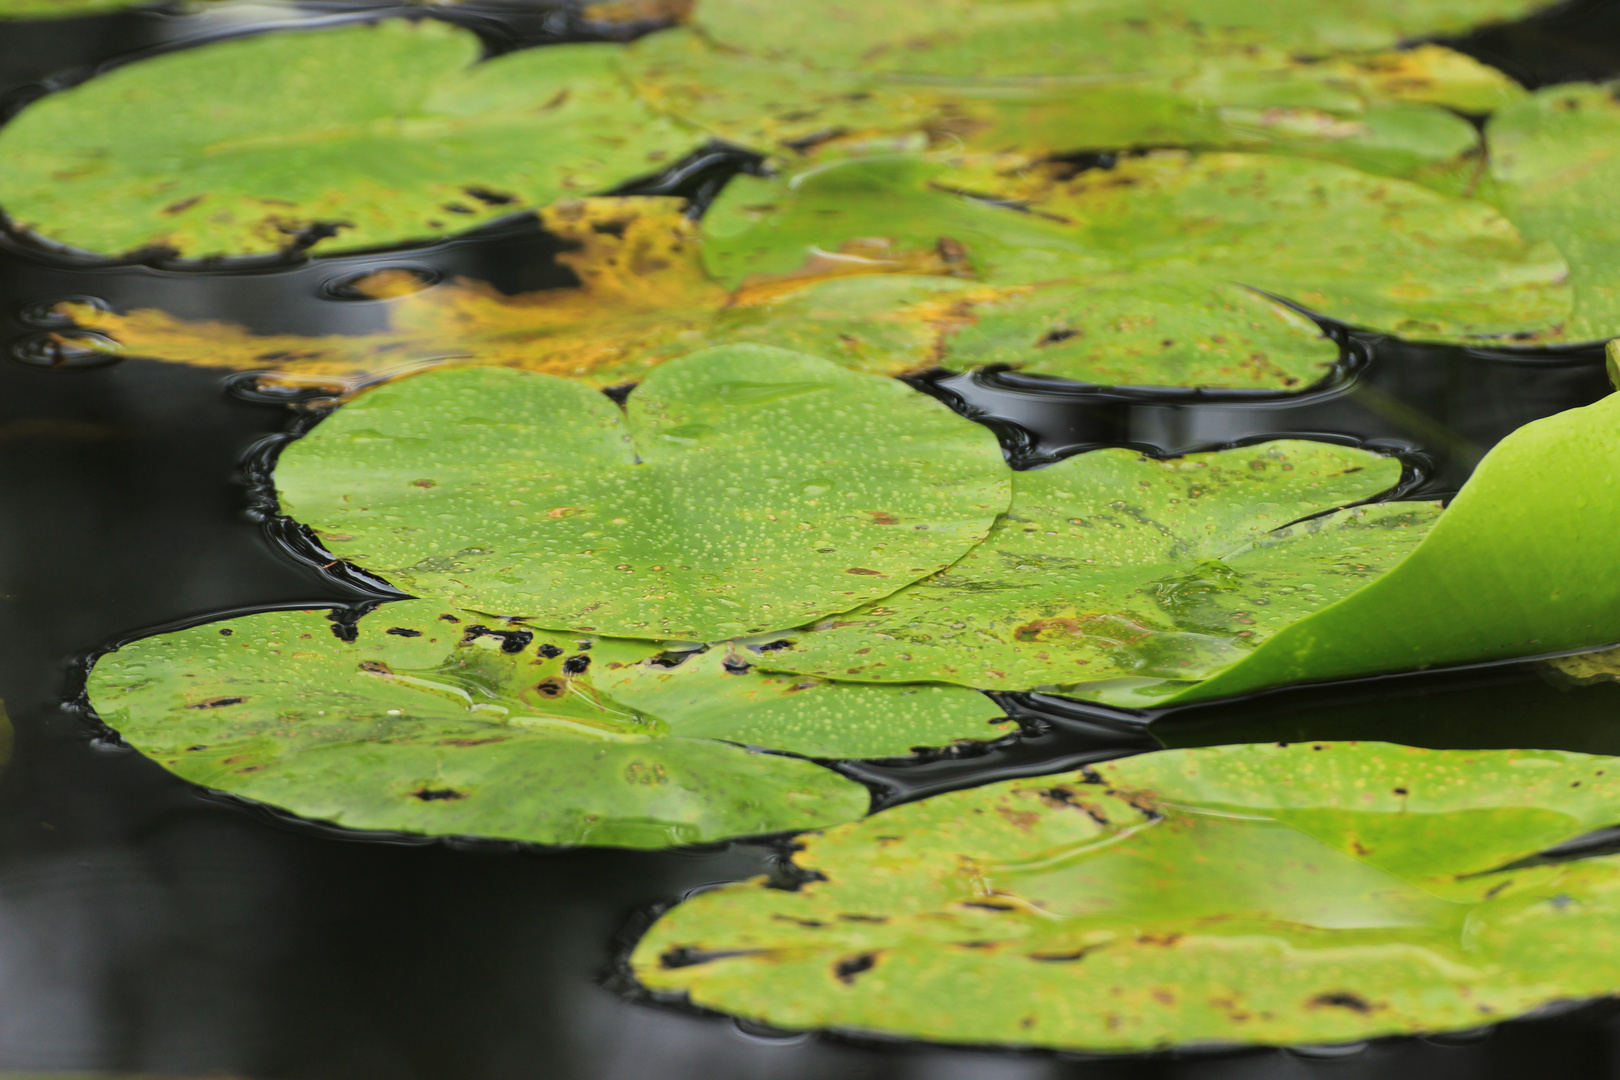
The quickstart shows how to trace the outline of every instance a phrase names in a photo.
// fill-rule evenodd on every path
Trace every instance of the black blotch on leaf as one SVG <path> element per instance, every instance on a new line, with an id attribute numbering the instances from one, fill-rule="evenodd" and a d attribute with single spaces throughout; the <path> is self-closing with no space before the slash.
<path id="1" fill-rule="evenodd" d="M 722 666 L 727 674 L 739 675 L 748 673 L 751 669 L 751 665 L 740 659 L 729 655 L 722 660 Z"/>
<path id="2" fill-rule="evenodd" d="M 222 697 L 210 699 L 185 706 L 188 709 L 204 709 L 215 708 L 238 704 L 244 702 L 247 698 L 238 696 L 239 697 Z"/>
<path id="3" fill-rule="evenodd" d="M 418 637 L 422 636 L 422 632 L 417 630 L 401 627 L 393 627 L 386 630 L 386 634 L 410 638 Z"/>
<path id="4" fill-rule="evenodd" d="M 752 651 L 759 654 L 763 654 L 788 649 L 795 648 L 795 641 L 784 639 L 774 641 L 756 645 L 746 646 Z"/>
<path id="5" fill-rule="evenodd" d="M 852 985 L 856 976 L 870 970 L 875 967 L 877 958 L 875 953 L 868 952 L 852 957 L 842 959 L 834 964 L 834 973 L 838 980 L 846 985 Z"/>
<path id="6" fill-rule="evenodd" d="M 453 623 L 458 623 L 462 620 L 455 616 L 450 614 L 443 614 L 439 617 L 441 621 L 447 621 Z"/>
<path id="7" fill-rule="evenodd" d="M 495 630 L 481 624 L 475 624 L 467 627 L 463 635 L 462 644 L 468 644 L 481 637 L 487 636 L 499 639 L 501 643 L 500 648 L 503 653 L 520 653 L 533 641 L 534 635 L 532 631 L 524 630 Z"/>
<path id="8" fill-rule="evenodd" d="M 484 187 L 468 186 L 462 188 L 463 193 L 489 206 L 508 205 L 515 201 L 515 195 L 494 191 Z"/>
<path id="9" fill-rule="evenodd" d="M 566 681 L 555 676 L 541 681 L 535 688 L 538 693 L 549 698 L 556 698 L 562 696 L 566 690 Z"/>
<path id="10" fill-rule="evenodd" d="M 1363 998 L 1353 993 L 1347 992 L 1320 993 L 1310 1000 L 1310 1005 L 1314 1007 L 1334 1007 L 1345 1008 L 1357 1013 L 1365 1014 L 1373 1011 L 1373 1006 Z"/>
<path id="11" fill-rule="evenodd" d="M 227 628 L 225 629 L 221 629 L 219 632 L 221 636 L 232 636 L 234 631 L 231 629 Z"/>
<path id="12" fill-rule="evenodd" d="M 424 786 L 410 793 L 412 797 L 425 802 L 434 801 L 452 801 L 467 798 L 466 794 L 449 788 L 429 788 Z"/>
<path id="13" fill-rule="evenodd" d="M 563 654 L 564 650 L 559 647 L 549 643 L 544 643 L 538 647 L 537 652 L 539 656 L 549 659 L 553 659 Z"/>
<path id="14" fill-rule="evenodd" d="M 692 657 L 708 651 L 708 645 L 699 648 L 680 651 L 665 651 L 649 658 L 644 662 L 655 666 L 666 668 L 676 668 Z"/>
<path id="15" fill-rule="evenodd" d="M 758 955 L 768 950 L 706 950 L 683 946 L 678 946 L 665 951 L 659 958 L 660 966 L 666 970 L 694 966 L 726 958 Z"/>
<path id="16" fill-rule="evenodd" d="M 563 662 L 562 667 L 563 672 L 570 675 L 579 675 L 587 671 L 591 662 L 591 657 L 583 655 L 576 655 L 568 658 Z"/>

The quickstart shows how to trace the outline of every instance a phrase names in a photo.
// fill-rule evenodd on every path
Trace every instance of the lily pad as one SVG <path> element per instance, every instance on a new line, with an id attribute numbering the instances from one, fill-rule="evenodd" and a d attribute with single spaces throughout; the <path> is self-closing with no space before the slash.
<path id="1" fill-rule="evenodd" d="M 954 74 L 889 76 L 865 66 L 853 71 L 819 70 L 717 44 L 696 30 L 677 30 L 645 37 L 624 52 L 624 68 L 641 96 L 657 109 L 724 140 L 779 155 L 869 152 L 948 144 L 1034 162 L 1057 153 L 1150 146 L 1189 146 L 1258 149 L 1325 157 L 1373 171 L 1465 189 L 1481 169 L 1478 132 L 1452 109 L 1481 115 L 1525 93 L 1511 79 L 1463 54 L 1432 45 L 1394 52 L 1313 59 L 1239 57 L 1191 62 L 1168 73 L 1074 74 L 1067 67 L 1016 79 L 973 79 Z"/>
<path id="2" fill-rule="evenodd" d="M 1620 529 L 1620 505 L 1603 496 L 1620 470 L 1620 396 L 1612 394 L 1597 403 L 1526 424 L 1492 448 L 1418 548 L 1391 572 L 1314 616 L 1279 631 L 1239 665 L 1178 696 L 1182 701 L 1245 693 L 1267 686 L 1590 648 L 1620 642 L 1620 573 L 1595 556 Z"/>
<path id="3" fill-rule="evenodd" d="M 1239 55 L 1309 55 L 1386 49 L 1408 38 L 1460 32 L 1476 24 L 1517 18 L 1546 5 L 1546 0 L 1430 0 L 1424 3 L 1378 0 L 1349 6 L 1329 0 L 1260 7 L 1237 0 L 1168 0 L 1124 6 L 1104 0 L 1062 0 L 1052 3 L 984 3 L 973 0 L 911 0 L 865 5 L 844 0 L 802 0 L 787 7 L 767 0 L 702 0 L 693 21 L 705 35 L 723 46 L 825 69 L 988 77 L 1010 77 L 1058 73 L 1091 74 L 1182 70 L 1203 58 Z"/>
<path id="4" fill-rule="evenodd" d="M 944 687 L 856 687 L 761 675 L 746 663 L 757 655 L 738 644 L 682 653 L 654 644 L 550 633 L 422 600 L 388 604 L 361 619 L 347 640 L 321 612 L 273 612 L 217 622 L 136 642 L 98 660 L 90 681 L 90 697 L 102 717 L 136 747 L 188 780 L 355 828 L 489 836 L 527 841 L 652 847 L 808 827 L 857 817 L 867 809 L 866 789 L 810 762 L 746 749 L 746 745 L 823 756 L 901 756 L 917 747 L 999 736 L 1000 710 L 981 694 Z"/>
<path id="5" fill-rule="evenodd" d="M 825 620 L 764 661 L 769 667 L 867 681 L 937 680 L 1002 691 L 1058 686 L 1086 694 L 1170 694 L 1239 663 L 1278 631 L 1348 596 L 1402 562 L 1440 512 L 1433 504 L 1395 503 L 1336 509 L 1386 492 L 1401 478 L 1400 462 L 1370 452 L 1318 443 L 1286 441 L 1170 459 L 1153 459 L 1129 450 L 1098 450 L 1015 475 L 1012 504 L 983 543 L 948 569 L 857 610 Z"/>
<path id="6" fill-rule="evenodd" d="M 345 406 L 283 452 L 275 474 L 284 512 L 317 529 L 329 549 L 410 592 L 479 610 L 529 618 L 538 626 L 662 640 L 713 640 L 786 628 L 878 598 L 949 564 L 982 539 L 1010 497 L 1010 475 L 992 433 L 895 380 L 848 371 L 818 358 L 759 345 L 704 350 L 658 368 L 629 395 L 627 409 L 577 382 L 528 372 L 470 368 L 440 370 L 385 385 Z"/>
<path id="7" fill-rule="evenodd" d="M 1620 760 L 1552 751 L 1434 751 L 1380 744 L 1316 743 L 1166 751 L 1103 764 L 1073 774 L 1018 780 L 924 800 L 804 839 L 794 861 L 808 877 L 794 892 L 753 882 L 705 892 L 673 908 L 640 941 L 631 960 L 637 978 L 650 989 L 786 1029 L 827 1027 L 945 1041 L 1128 1050 L 1215 1043 L 1325 1044 L 1389 1035 L 1473 1028 L 1561 1000 L 1614 993 L 1620 982 L 1620 858 L 1549 864 L 1532 855 L 1620 819 Z"/>
<path id="8" fill-rule="evenodd" d="M 617 44 L 580 44 L 517 51 L 481 63 L 478 37 L 442 22 L 393 19 L 366 26 L 265 34 L 188 49 L 129 64 L 31 104 L 0 131 L 0 205 L 14 224 L 70 248 L 112 255 L 158 249 L 189 258 L 270 253 L 290 248 L 352 249 L 441 236 L 562 198 L 600 193 L 669 164 L 702 140 L 637 101 L 617 70 Z"/>
<path id="9" fill-rule="evenodd" d="M 1620 216 L 1615 213 L 1616 186 L 1620 184 L 1620 164 L 1614 153 L 1620 134 L 1620 104 L 1614 98 L 1614 85 L 1571 84 L 1548 87 L 1503 110 L 1490 120 L 1491 167 L 1502 207 L 1528 237 L 1554 242 L 1569 263 L 1575 298 L 1574 309 L 1560 336 L 1569 341 L 1603 340 L 1620 334 Z"/>
<path id="10" fill-rule="evenodd" d="M 1069 162 L 1004 174 L 983 158 L 964 159 L 956 166 L 922 157 L 850 161 L 775 180 L 739 177 L 705 218 L 705 261 L 717 278 L 730 283 L 800 272 L 812 257 L 855 249 L 901 257 L 947 244 L 988 284 L 1024 284 L 1102 273 L 1166 274 L 1255 287 L 1344 322 L 1418 338 L 1445 340 L 1552 333 L 1567 318 L 1571 300 L 1565 263 L 1550 243 L 1525 241 L 1507 219 L 1484 203 L 1449 197 L 1420 186 L 1319 161 L 1267 155 L 1165 151 L 1124 158 L 1110 168 L 1081 168 Z"/>

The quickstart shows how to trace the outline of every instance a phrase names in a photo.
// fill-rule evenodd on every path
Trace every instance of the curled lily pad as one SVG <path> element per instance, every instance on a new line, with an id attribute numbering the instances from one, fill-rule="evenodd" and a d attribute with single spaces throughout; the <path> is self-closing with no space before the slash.
<path id="1" fill-rule="evenodd" d="M 1567 341 L 1600 340 L 1620 335 L 1620 221 L 1613 211 L 1620 171 L 1613 149 L 1620 136 L 1620 102 L 1615 101 L 1614 86 L 1577 84 L 1548 87 L 1503 110 L 1490 120 L 1491 167 L 1503 208 L 1527 236 L 1555 243 L 1569 263 L 1575 298 L 1574 309 L 1560 336 Z"/>
<path id="2" fill-rule="evenodd" d="M 1012 505 L 984 542 L 948 569 L 857 610 L 823 621 L 766 660 L 769 667 L 868 681 L 938 680 L 1005 691 L 1057 686 L 1088 694 L 1172 694 L 1241 662 L 1262 642 L 1292 623 L 1339 601 L 1400 563 L 1424 535 L 1439 510 L 1431 504 L 1392 503 L 1337 510 L 1391 488 L 1400 478 L 1400 463 L 1363 450 L 1306 442 L 1278 442 L 1158 461 L 1128 450 L 1097 450 L 1044 468 L 1015 474 Z"/>
<path id="3" fill-rule="evenodd" d="M 637 978 L 654 990 L 786 1029 L 826 1027 L 946 1041 L 1132 1050 L 1215 1043 L 1342 1043 L 1383 1035 L 1473 1028 L 1561 1000 L 1614 993 L 1620 969 L 1609 957 L 1620 940 L 1620 859 L 1557 863 L 1532 856 L 1620 818 L 1620 759 L 1547 751 L 1433 751 L 1373 743 L 1314 743 L 1163 751 L 1061 775 L 1019 780 L 931 798 L 805 838 L 794 862 L 808 873 L 796 892 L 752 882 L 703 893 L 670 910 L 643 938 L 631 959 Z"/>
<path id="4" fill-rule="evenodd" d="M 851 161 L 775 181 L 739 177 L 705 218 L 705 260 L 717 277 L 730 282 L 797 272 L 820 253 L 858 249 L 900 257 L 948 244 L 988 284 L 1022 284 L 1108 273 L 1166 274 L 1250 285 L 1345 322 L 1424 339 L 1469 339 L 1509 333 L 1544 334 L 1566 319 L 1571 301 L 1565 264 L 1551 244 L 1525 241 L 1507 219 L 1484 203 L 1445 196 L 1420 186 L 1319 161 L 1268 155 L 1166 151 L 1125 158 L 1108 168 L 1084 168 L 1068 162 L 1005 174 L 981 157 L 954 166 L 920 157 Z"/>
<path id="5" fill-rule="evenodd" d="M 268 253 L 295 247 L 360 248 L 438 236 L 562 198 L 600 193 L 673 162 L 701 140 L 638 103 L 616 70 L 616 44 L 583 44 L 517 51 L 480 63 L 477 36 L 440 22 L 387 19 L 375 25 L 268 34 L 211 44 L 131 63 L 31 104 L 0 132 L 0 207 L 19 226 L 74 249 L 114 255 L 157 248 L 190 258 Z"/>
<path id="6" fill-rule="evenodd" d="M 823 359 L 767 347 L 742 345 L 698 352 L 658 368 L 630 394 L 626 409 L 578 382 L 528 372 L 469 368 L 436 371 L 385 385 L 346 405 L 283 453 L 274 475 L 285 512 L 317 529 L 329 549 L 417 595 L 532 619 L 539 626 L 654 639 L 711 640 L 789 628 L 889 593 L 956 560 L 983 537 L 1009 499 L 1010 477 L 993 434 L 897 381 L 845 370 Z"/>
<path id="7" fill-rule="evenodd" d="M 1588 648 L 1620 642 L 1620 574 L 1594 556 L 1620 528 L 1620 505 L 1602 495 L 1620 471 L 1620 396 L 1614 396 L 1525 425 L 1492 448 L 1425 539 L 1400 565 L 1340 602 L 1277 633 L 1239 665 L 1180 695 L 1183 700 L 1249 692 L 1266 686 Z"/>
<path id="8" fill-rule="evenodd" d="M 825 756 L 897 756 L 921 746 L 995 737 L 1000 711 L 982 695 L 944 687 L 852 687 L 758 674 L 746 662 L 757 655 L 740 645 L 670 651 L 663 645 L 550 633 L 422 600 L 390 604 L 360 619 L 351 636 L 339 637 L 323 612 L 277 612 L 243 617 L 141 640 L 99 660 L 90 679 L 90 696 L 100 715 L 136 747 L 188 780 L 356 828 L 478 835 L 547 843 L 585 843 L 651 847 L 800 828 L 858 817 L 868 805 L 865 789 L 805 760 L 752 751 L 739 744 Z"/>

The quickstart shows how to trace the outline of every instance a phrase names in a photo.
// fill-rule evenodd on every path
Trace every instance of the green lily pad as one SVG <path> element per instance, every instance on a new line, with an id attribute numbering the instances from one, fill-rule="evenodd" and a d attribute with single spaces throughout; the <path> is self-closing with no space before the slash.
<path id="1" fill-rule="evenodd" d="M 702 0 L 693 21 L 705 35 L 723 46 L 818 68 L 903 73 L 941 73 L 967 77 L 1010 77 L 1056 73 L 1095 74 L 1182 70 L 1205 57 L 1309 55 L 1387 49 L 1408 38 L 1459 32 L 1477 24 L 1519 17 L 1545 5 L 1547 0 L 1432 0 L 1419 4 L 1389 0 L 1347 5 L 1328 0 L 1261 7 L 1236 0 L 1161 0 L 1148 4 L 1122 5 L 1101 0 L 1062 0 L 1052 3 L 984 3 L 973 0 L 912 0 L 864 5 L 843 0 L 805 0 L 786 6 L 765 0 Z"/>
<path id="2" fill-rule="evenodd" d="M 1179 695 L 1177 701 L 1240 694 L 1267 686 L 1589 648 L 1620 642 L 1620 573 L 1595 556 L 1620 529 L 1620 506 L 1604 495 L 1620 470 L 1620 396 L 1611 395 L 1593 405 L 1560 413 L 1518 428 L 1485 456 L 1461 491 L 1413 553 L 1386 575 L 1314 616 L 1279 631 L 1239 665 Z"/>
<path id="3" fill-rule="evenodd" d="M 1012 505 L 984 542 L 948 569 L 866 606 L 821 622 L 764 661 L 768 667 L 867 681 L 937 680 L 1002 691 L 1058 686 L 1085 694 L 1173 693 L 1245 660 L 1259 643 L 1387 573 L 1412 551 L 1439 512 L 1432 504 L 1394 503 L 1335 510 L 1386 491 L 1400 479 L 1400 463 L 1372 452 L 1318 443 L 1284 441 L 1158 461 L 1129 450 L 1100 450 L 1071 457 L 1048 467 L 1015 474 Z"/>
<path id="4" fill-rule="evenodd" d="M 391 603 L 359 620 L 353 641 L 338 637 L 323 611 L 278 612 L 241 617 L 138 641 L 98 660 L 88 686 L 94 707 L 127 741 L 187 780 L 355 828 L 478 835 L 536 842 L 658 847 L 852 820 L 867 810 L 866 789 L 808 761 L 750 750 L 749 746 L 831 757 L 904 756 L 916 747 L 998 737 L 1011 722 L 982 694 L 944 686 L 859 687 L 759 674 L 748 667 L 757 654 L 740 645 L 668 652 L 663 645 L 539 631 L 427 601 Z"/>
<path id="5" fill-rule="evenodd" d="M 328 549 L 415 594 L 529 619 L 539 626 L 662 640 L 713 640 L 788 628 L 887 594 L 954 561 L 984 537 L 1010 497 L 1010 477 L 993 434 L 900 382 L 841 369 L 827 360 L 762 346 L 738 345 L 697 352 L 656 369 L 629 396 L 627 409 L 576 381 L 521 371 L 469 368 L 439 370 L 386 385 L 349 403 L 283 452 L 275 474 L 284 512 L 317 529 Z"/>
<path id="6" fill-rule="evenodd" d="M 705 260 L 712 273 L 727 282 L 799 272 L 817 253 L 849 251 L 898 259 L 946 244 L 986 283 L 1019 284 L 1128 272 L 1241 283 L 1288 299 L 1344 322 L 1418 338 L 1447 340 L 1549 332 L 1567 318 L 1571 300 L 1565 263 L 1550 243 L 1525 241 L 1507 219 L 1482 202 L 1448 197 L 1424 187 L 1323 162 L 1278 156 L 1166 151 L 1121 160 L 1115 168 L 1078 170 L 1062 165 L 1004 174 L 982 159 L 967 159 L 958 167 L 921 157 L 860 160 L 820 167 L 782 180 L 738 178 L 705 218 Z"/>
<path id="7" fill-rule="evenodd" d="M 586 44 L 517 51 L 482 63 L 476 35 L 432 20 L 387 19 L 369 26 L 265 34 L 187 49 L 126 65 L 31 104 L 0 132 L 0 204 L 13 222 L 58 244 L 110 255 L 160 247 L 189 258 L 257 254 L 313 244 L 323 251 L 386 245 L 460 232 L 478 223 L 567 197 L 596 194 L 666 166 L 702 140 L 637 102 L 616 68 L 619 45 Z"/>
<path id="8" fill-rule="evenodd" d="M 942 366 L 959 369 L 989 364 L 1008 364 L 1034 373 L 1108 386 L 1163 386 L 1241 389 L 1302 389 L 1324 377 L 1338 357 L 1338 348 L 1315 323 L 1286 306 L 1242 286 L 1144 275 L 1123 275 L 1116 279 L 1094 277 L 1078 282 L 1033 286 L 984 303 L 970 304 L 959 326 L 948 329 L 940 353 Z"/>
<path id="9" fill-rule="evenodd" d="M 1614 213 L 1616 185 L 1620 183 L 1620 162 L 1615 159 L 1615 145 L 1620 138 L 1620 104 L 1614 99 L 1614 85 L 1573 84 L 1548 87 L 1501 111 L 1490 120 L 1491 167 L 1501 205 L 1527 237 L 1554 242 L 1569 263 L 1576 304 L 1560 336 L 1569 341 L 1603 340 L 1620 334 L 1620 217 Z"/>
<path id="10" fill-rule="evenodd" d="M 1002 783 L 917 802 L 804 839 L 794 863 L 813 875 L 794 892 L 754 882 L 704 892 L 667 912 L 634 949 L 634 974 L 650 989 L 782 1028 L 831 1028 L 957 1042 L 1132 1050 L 1210 1043 L 1337 1044 L 1376 1036 L 1473 1028 L 1561 1000 L 1615 993 L 1620 980 L 1620 858 L 1545 865 L 1520 860 L 1620 818 L 1620 760 L 1551 751 L 1433 751 L 1381 744 L 1317 743 L 1163 751 L 1061 775 Z"/>

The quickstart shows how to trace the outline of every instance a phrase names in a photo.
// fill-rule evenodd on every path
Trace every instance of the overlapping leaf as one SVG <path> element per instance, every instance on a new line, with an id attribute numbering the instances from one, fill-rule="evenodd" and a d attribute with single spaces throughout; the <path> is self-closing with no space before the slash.
<path id="1" fill-rule="evenodd" d="M 526 372 L 468 368 L 432 372 L 377 388 L 346 406 L 284 452 L 274 475 L 285 512 L 318 530 L 329 549 L 411 592 L 482 610 L 531 618 L 537 625 L 640 638 L 713 640 L 786 628 L 883 596 L 954 561 L 983 537 L 1009 500 L 1010 478 L 994 435 L 899 382 L 849 371 L 813 356 L 743 344 L 695 353 L 659 368 L 629 396 L 627 410 L 578 382 Z"/>
<path id="2" fill-rule="evenodd" d="M 945 571 L 862 608 L 826 620 L 765 661 L 768 666 L 850 679 L 901 682 L 928 678 L 1005 691 L 1075 684 L 1086 694 L 1171 694 L 1237 664 L 1277 631 L 1345 597 L 1401 563 L 1439 514 L 1434 504 L 1396 503 L 1336 510 L 1386 491 L 1400 478 L 1400 463 L 1362 450 L 1306 442 L 1277 442 L 1158 461 L 1127 450 L 1098 450 L 1015 476 L 1012 506 L 983 543 Z"/>
<path id="3" fill-rule="evenodd" d="M 1137 1050 L 1210 1043 L 1338 1043 L 1391 1034 L 1471 1028 L 1555 1001 L 1613 993 L 1620 985 L 1620 863 L 1613 857 L 1546 865 L 1532 855 L 1620 818 L 1620 760 L 1549 751 L 1432 751 L 1387 745 L 1314 743 L 1169 751 L 1103 764 L 1075 774 L 1013 781 L 921 801 L 807 838 L 795 861 L 808 874 L 796 892 L 751 882 L 704 893 L 667 912 L 635 949 L 634 973 L 649 988 L 786 1029 L 828 1027 L 947 1041 Z"/>
<path id="4" fill-rule="evenodd" d="M 969 158 L 958 167 L 921 157 L 850 161 L 776 181 L 739 177 L 706 217 L 704 257 L 712 272 L 726 282 L 799 272 L 814 253 L 856 250 L 902 257 L 947 244 L 987 283 L 1011 284 L 1124 273 L 1250 285 L 1348 323 L 1432 340 L 1554 333 L 1567 317 L 1571 300 L 1564 261 L 1549 243 L 1525 241 L 1505 218 L 1484 203 L 1448 197 L 1418 186 L 1317 161 L 1251 154 L 1157 152 L 1122 160 L 1113 168 L 1080 168 L 1061 164 L 1004 174 L 983 158 Z"/>
<path id="5" fill-rule="evenodd" d="M 248 616 L 142 640 L 100 659 L 90 681 L 92 703 L 126 740 L 188 780 L 352 827 L 487 836 L 548 843 L 585 843 L 651 847 L 814 826 L 854 818 L 867 808 L 865 789 L 807 761 L 745 749 L 753 746 L 825 757 L 906 755 L 913 748 L 998 736 L 999 710 L 981 694 L 945 687 L 857 687 L 759 674 L 748 667 L 757 654 L 740 645 L 672 652 L 657 644 L 548 633 L 422 600 L 387 605 L 360 620 L 350 641 L 336 635 L 324 612 L 280 612 Z"/>
<path id="6" fill-rule="evenodd" d="M 385 245 L 457 232 L 494 217 L 606 190 L 665 167 L 702 140 L 638 102 L 617 72 L 617 44 L 583 44 L 519 51 L 476 64 L 481 49 L 476 35 L 440 22 L 387 19 L 374 25 L 267 34 L 197 47 L 123 66 L 32 104 L 0 132 L 0 204 L 13 223 L 71 248 L 116 255 L 154 247 L 192 258 L 263 253 L 318 244 L 324 250 Z"/>

